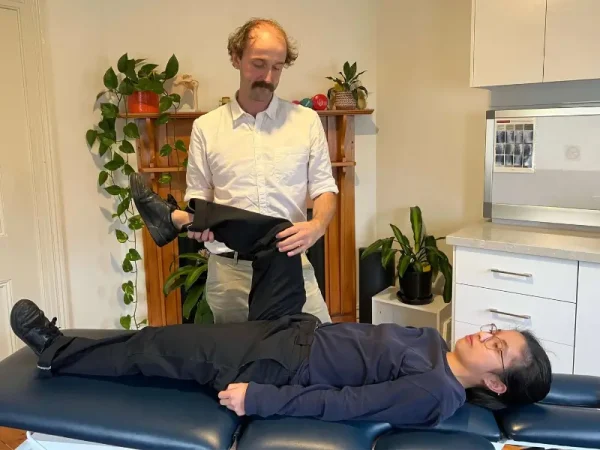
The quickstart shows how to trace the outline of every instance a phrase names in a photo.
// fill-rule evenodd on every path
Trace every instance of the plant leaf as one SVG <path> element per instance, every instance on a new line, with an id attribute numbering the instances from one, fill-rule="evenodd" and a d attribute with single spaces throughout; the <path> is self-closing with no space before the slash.
<path id="1" fill-rule="evenodd" d="M 166 66 L 165 73 L 164 71 L 165 77 L 165 79 L 170 79 L 174 77 L 177 73 L 179 69 L 179 63 L 175 55 L 173 54 L 169 60 Z"/>
<path id="2" fill-rule="evenodd" d="M 123 140 L 119 148 L 122 152 L 126 154 L 130 154 L 135 153 L 135 150 L 132 144 L 127 140 Z"/>
<path id="3" fill-rule="evenodd" d="M 382 251 L 382 265 L 385 269 L 387 267 L 389 263 L 393 258 L 396 252 L 396 250 L 391 248 L 384 248 Z"/>
<path id="4" fill-rule="evenodd" d="M 404 252 L 412 256 L 414 256 L 414 254 L 407 237 L 404 235 L 398 227 L 392 224 L 390 224 L 390 226 L 394 232 L 394 236 L 401 246 Z"/>
<path id="5" fill-rule="evenodd" d="M 180 95 L 176 93 L 171 93 L 170 96 L 174 103 L 180 103 L 181 99 Z"/>
<path id="6" fill-rule="evenodd" d="M 123 260 L 122 267 L 123 271 L 127 273 L 128 273 L 133 271 L 133 266 L 131 262 L 128 258 L 126 258 Z"/>
<path id="7" fill-rule="evenodd" d="M 86 139 L 87 143 L 90 148 L 92 147 L 98 135 L 98 132 L 95 130 L 91 129 L 86 132 Z"/>
<path id="8" fill-rule="evenodd" d="M 122 167 L 125 163 L 123 157 L 119 155 L 121 154 L 115 153 L 112 160 L 106 163 L 104 166 L 107 170 L 113 171 L 118 169 Z"/>
<path id="9" fill-rule="evenodd" d="M 172 176 L 169 172 L 161 174 L 161 175 L 158 180 L 158 183 L 161 184 L 168 184 L 172 180 Z"/>
<path id="10" fill-rule="evenodd" d="M 105 73 L 103 79 L 104 85 L 107 89 L 112 90 L 117 88 L 118 84 L 118 79 L 112 67 L 110 67 Z"/>
<path id="11" fill-rule="evenodd" d="M 165 124 L 169 121 L 169 113 L 161 113 L 156 121 L 156 123 L 160 125 Z"/>
<path id="12" fill-rule="evenodd" d="M 129 260 L 132 261 L 138 261 L 142 259 L 141 256 L 137 250 L 133 248 L 131 248 L 128 253 Z"/>
<path id="13" fill-rule="evenodd" d="M 106 192 L 107 192 L 111 195 L 115 196 L 116 195 L 120 195 L 121 193 L 121 187 L 117 185 L 112 185 L 105 188 Z"/>
<path id="14" fill-rule="evenodd" d="M 138 74 L 140 78 L 148 76 L 154 69 L 158 67 L 158 65 L 156 64 L 145 64 L 139 69 Z"/>
<path id="15" fill-rule="evenodd" d="M 194 266 L 185 266 L 179 268 L 168 276 L 163 287 L 163 292 L 166 296 L 175 289 L 174 284 L 176 281 L 182 277 L 185 279 L 184 276 L 194 271 L 197 268 Z M 182 282 L 180 285 L 184 283 Z"/>
<path id="16" fill-rule="evenodd" d="M 422 236 L 422 216 L 420 208 L 417 206 L 410 208 L 410 220 L 413 232 L 414 240 L 414 244 L 415 252 L 419 252 L 421 246 Z"/>
<path id="17" fill-rule="evenodd" d="M 128 224 L 128 228 L 133 231 L 141 229 L 144 227 L 144 223 L 139 215 L 137 215 L 130 218 L 129 217 Z"/>
<path id="18" fill-rule="evenodd" d="M 101 103 L 101 110 L 102 116 L 108 119 L 112 119 L 116 118 L 119 112 L 118 106 L 114 104 L 103 102 L 105 103 Z"/>
<path id="19" fill-rule="evenodd" d="M 130 78 L 124 78 L 120 84 L 118 90 L 121 94 L 126 95 L 128 96 L 133 94 L 135 90 L 135 87 L 133 83 Z"/>
<path id="20" fill-rule="evenodd" d="M 123 214 L 129 207 L 131 202 L 131 198 L 129 197 L 127 197 L 118 205 L 117 210 L 117 216 L 119 216 Z"/>
<path id="21" fill-rule="evenodd" d="M 184 254 L 179 254 L 178 257 L 180 259 L 185 259 L 199 261 L 206 262 L 207 258 L 204 256 L 198 253 L 182 253 Z"/>
<path id="22" fill-rule="evenodd" d="M 98 185 L 101 186 L 107 181 L 109 175 L 108 172 L 104 171 L 101 171 L 99 174 L 98 181 Z"/>
<path id="23" fill-rule="evenodd" d="M 365 258 L 369 255 L 373 253 L 381 248 L 384 242 L 384 239 L 378 239 L 367 247 L 363 252 L 361 256 L 361 260 Z"/>
<path id="24" fill-rule="evenodd" d="M 183 152 L 187 152 L 187 150 L 183 141 L 179 139 L 175 143 L 175 148 Z"/>
<path id="25" fill-rule="evenodd" d="M 131 315 L 125 315 L 127 316 L 122 316 L 120 319 L 120 325 L 125 329 L 129 330 L 131 327 L 131 322 L 132 318 Z"/>
<path id="26" fill-rule="evenodd" d="M 128 177 L 130 175 L 135 172 L 135 171 L 132 166 L 126 163 L 123 167 L 122 171 L 124 174 L 124 175 Z"/>
<path id="27" fill-rule="evenodd" d="M 131 139 L 135 139 L 140 138 L 139 130 L 137 126 L 134 122 L 131 122 L 124 126 L 123 131 L 125 135 L 126 136 Z"/>
<path id="28" fill-rule="evenodd" d="M 124 232 L 121 230 L 116 229 L 116 235 L 117 239 L 120 243 L 124 243 L 127 242 L 128 238 L 128 235 Z"/>
<path id="29" fill-rule="evenodd" d="M 411 256 L 408 254 L 403 254 L 398 263 L 398 275 L 401 279 L 403 277 L 411 261 Z"/>
<path id="30" fill-rule="evenodd" d="M 122 291 L 127 294 L 133 295 L 134 291 L 134 286 L 132 281 L 128 281 L 128 282 L 122 284 Z"/>
<path id="31" fill-rule="evenodd" d="M 172 106 L 173 102 L 172 98 L 169 96 L 163 96 L 160 98 L 159 105 L 159 109 L 160 113 L 162 113 L 166 111 Z"/>
<path id="32" fill-rule="evenodd" d="M 183 306 L 183 316 L 188 320 L 191 312 L 198 302 L 202 293 L 205 288 L 205 284 L 199 284 L 194 286 L 187 292 L 185 296 L 185 300 Z"/>
<path id="33" fill-rule="evenodd" d="M 119 72 L 124 73 L 126 72 L 128 65 L 129 58 L 127 53 L 124 53 L 119 59 L 117 63 L 117 67 L 119 71 Z"/>
<path id="34" fill-rule="evenodd" d="M 124 298 L 123 298 L 125 305 L 129 305 L 129 304 L 133 303 L 134 298 L 133 297 L 131 294 L 124 294 Z"/>
<path id="35" fill-rule="evenodd" d="M 184 285 L 186 291 L 190 289 L 202 274 L 207 271 L 208 266 L 206 265 L 201 265 L 203 266 L 195 267 L 193 272 L 188 276 Z"/>
<path id="36" fill-rule="evenodd" d="M 160 156 L 165 157 L 169 156 L 171 154 L 172 150 L 172 149 L 171 145 L 167 144 L 166 144 L 162 146 L 159 152 Z"/>

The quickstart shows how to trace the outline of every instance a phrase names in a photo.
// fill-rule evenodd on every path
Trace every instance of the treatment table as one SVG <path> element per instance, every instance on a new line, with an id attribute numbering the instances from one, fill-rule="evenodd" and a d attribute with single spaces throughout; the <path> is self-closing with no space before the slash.
<path id="1" fill-rule="evenodd" d="M 303 418 L 279 417 L 266 419 L 238 416 L 219 404 L 216 393 L 194 383 L 155 378 L 129 377 L 116 379 L 67 376 L 40 378 L 36 366 L 36 357 L 29 348 L 24 348 L 0 362 L 0 426 L 28 430 L 28 439 L 19 449 L 28 450 L 80 449 L 85 450 L 143 449 L 179 450 L 204 449 L 271 450 L 351 450 L 358 449 L 391 450 L 500 449 L 506 442 L 545 448 L 600 448 L 600 377 L 569 375 L 556 375 L 549 395 L 542 403 L 495 413 L 467 403 L 449 419 L 432 429 L 394 429 L 387 423 L 347 422 L 335 423 Z M 62 330 L 67 335 L 100 338 L 131 331 L 115 330 Z"/>

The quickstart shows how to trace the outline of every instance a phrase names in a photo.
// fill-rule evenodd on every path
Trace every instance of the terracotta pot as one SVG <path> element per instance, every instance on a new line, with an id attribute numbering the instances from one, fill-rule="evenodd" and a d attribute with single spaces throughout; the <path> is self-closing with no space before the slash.
<path id="1" fill-rule="evenodd" d="M 352 92 L 343 91 L 335 92 L 335 97 L 334 102 L 336 109 L 345 110 L 351 110 L 357 108 L 357 103 L 352 94 Z"/>
<path id="2" fill-rule="evenodd" d="M 159 113 L 159 95 L 154 92 L 150 91 L 136 91 L 128 97 L 127 101 L 128 113 Z"/>

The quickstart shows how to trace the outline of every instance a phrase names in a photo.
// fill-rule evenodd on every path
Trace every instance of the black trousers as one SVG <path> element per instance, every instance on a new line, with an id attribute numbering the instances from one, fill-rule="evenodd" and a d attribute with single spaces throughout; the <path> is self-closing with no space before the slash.
<path id="1" fill-rule="evenodd" d="M 249 322 L 229 324 L 184 324 L 159 327 L 147 327 L 139 331 L 97 340 L 85 338 L 61 336 L 39 357 L 38 366 L 45 375 L 64 374 L 118 377 L 138 374 L 196 381 L 219 390 L 226 388 L 228 383 L 253 381 L 283 386 L 292 380 L 301 364 L 308 356 L 315 328 L 321 323 L 317 317 L 301 312 L 306 299 L 300 254 L 290 257 L 278 250 L 276 234 L 292 224 L 288 221 L 200 200 L 194 200 L 195 218 L 191 230 L 211 229 L 217 239 L 233 250 L 253 256 L 253 277 L 249 300 Z"/>

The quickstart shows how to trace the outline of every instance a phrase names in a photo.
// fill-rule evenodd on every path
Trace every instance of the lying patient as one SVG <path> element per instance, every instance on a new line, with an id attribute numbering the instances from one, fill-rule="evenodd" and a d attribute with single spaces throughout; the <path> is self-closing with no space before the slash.
<path id="1" fill-rule="evenodd" d="M 239 415 L 271 416 L 276 415 L 312 417 L 329 421 L 352 420 L 382 421 L 397 426 L 431 426 L 451 416 L 466 400 L 491 408 L 538 402 L 547 395 L 551 381 L 551 365 L 545 352 L 532 334 L 510 330 L 498 330 L 492 325 L 459 340 L 451 352 L 436 329 L 404 327 L 393 324 L 334 323 L 322 324 L 317 318 L 301 312 L 305 299 L 300 255 L 291 257 L 277 249 L 278 233 L 292 224 L 287 221 L 199 200 L 192 201 L 190 211 L 181 211 L 148 189 L 135 173 L 130 180 L 134 201 L 157 245 L 164 245 L 175 238 L 183 227 L 193 231 L 211 228 L 216 238 L 234 250 L 253 255 L 253 284 L 249 300 L 249 321 L 242 323 L 201 325 L 187 324 L 146 328 L 99 340 L 65 336 L 31 300 L 21 299 L 11 310 L 11 328 L 38 356 L 39 373 L 49 376 L 68 374 L 113 377 L 138 374 L 196 381 L 217 390 L 220 403 Z"/>

